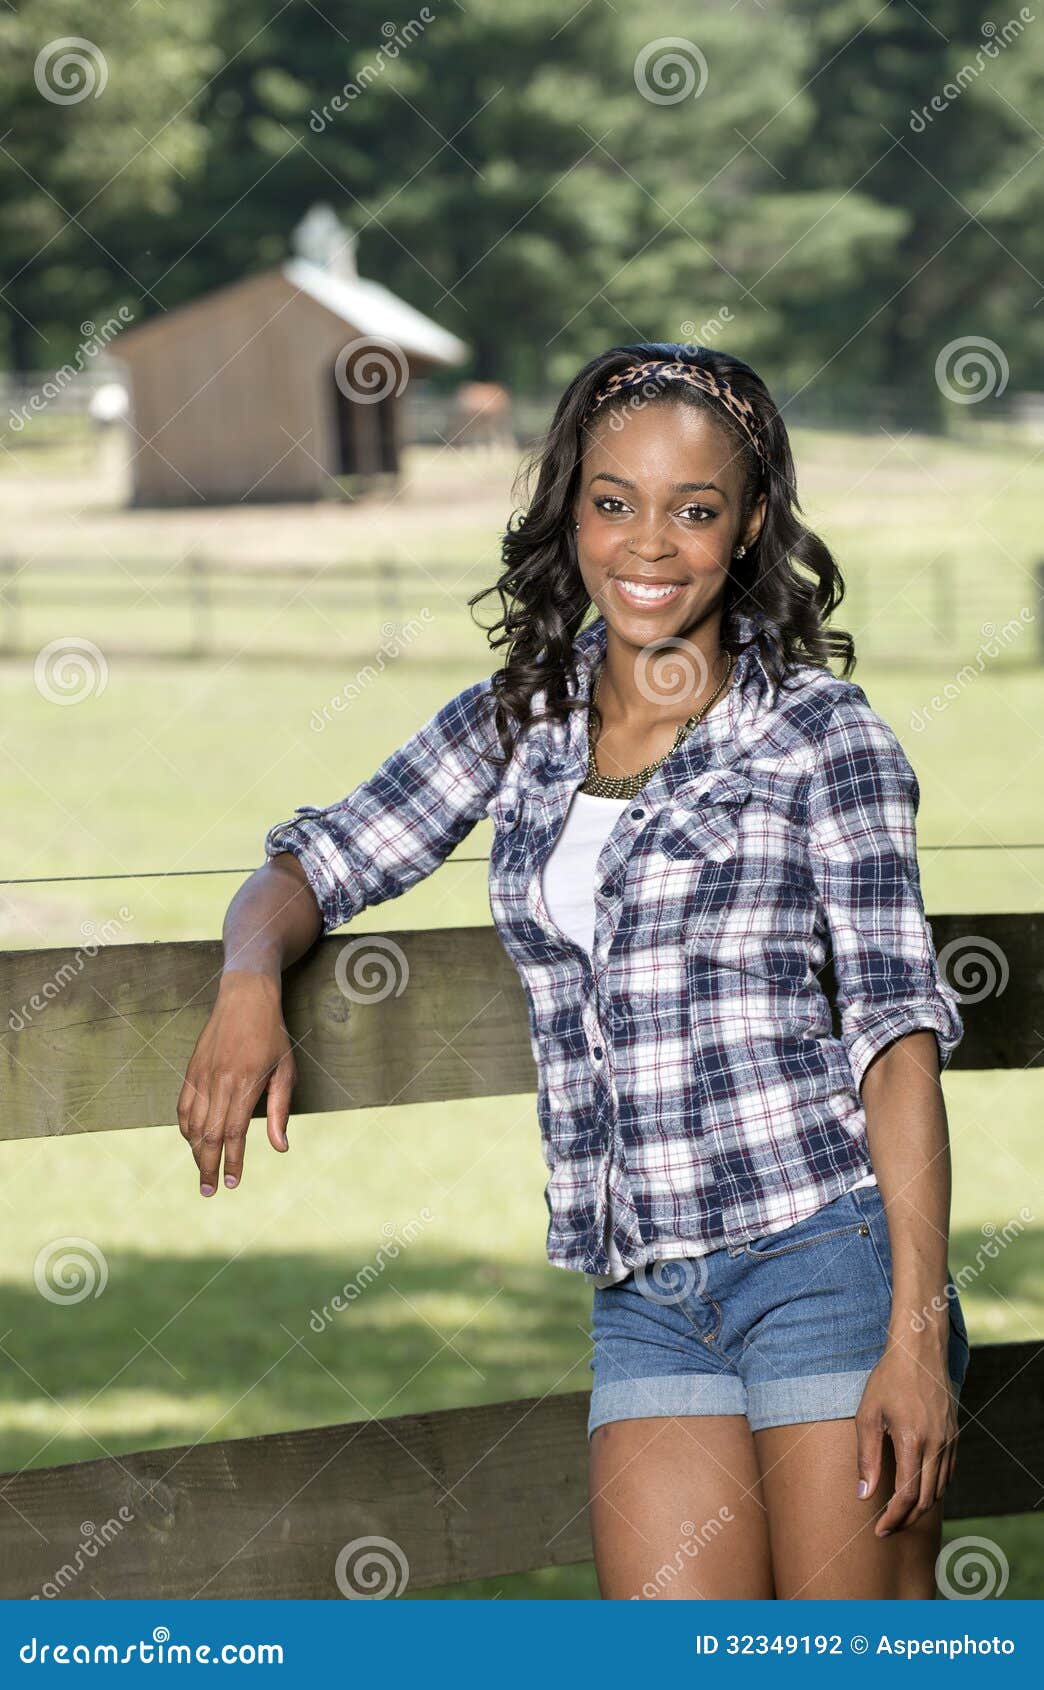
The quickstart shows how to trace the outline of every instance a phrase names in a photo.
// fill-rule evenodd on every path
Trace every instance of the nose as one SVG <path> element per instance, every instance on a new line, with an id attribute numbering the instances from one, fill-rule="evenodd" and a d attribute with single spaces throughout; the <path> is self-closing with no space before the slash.
<path id="1" fill-rule="evenodd" d="M 676 553 L 677 547 L 671 536 L 670 525 L 664 518 L 651 513 L 645 517 L 637 516 L 627 542 L 627 549 L 635 556 L 645 561 L 654 562 Z"/>

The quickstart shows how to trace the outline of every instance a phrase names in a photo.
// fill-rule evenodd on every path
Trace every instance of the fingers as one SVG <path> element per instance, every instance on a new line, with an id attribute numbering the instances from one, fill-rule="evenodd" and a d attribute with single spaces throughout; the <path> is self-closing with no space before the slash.
<path id="1" fill-rule="evenodd" d="M 923 1445 L 920 1438 L 909 1433 L 893 1432 L 892 1437 L 896 1460 L 896 1476 L 894 1493 L 875 1527 L 875 1535 L 881 1537 L 910 1523 L 913 1510 L 917 1507 L 921 1491 L 921 1476 Z"/>
<path id="2" fill-rule="evenodd" d="M 872 1497 L 876 1491 L 881 1473 L 884 1427 L 879 1415 L 869 1418 L 856 1414 L 857 1460 L 859 1483 L 859 1495 L 866 1498 Z"/>
<path id="3" fill-rule="evenodd" d="M 292 1092 L 296 1079 L 296 1070 L 292 1053 L 288 1051 L 279 1062 L 269 1079 L 267 1095 L 267 1129 L 269 1139 L 275 1149 L 286 1152 L 289 1148 L 286 1130 L 291 1104 Z"/>
<path id="4" fill-rule="evenodd" d="M 223 1146 L 226 1120 L 232 1103 L 232 1085 L 227 1078 L 221 1077 L 216 1080 L 215 1089 L 210 1098 L 205 1123 L 197 1145 L 194 1145 L 199 1172 L 201 1196 L 210 1196 L 216 1191 Z"/>

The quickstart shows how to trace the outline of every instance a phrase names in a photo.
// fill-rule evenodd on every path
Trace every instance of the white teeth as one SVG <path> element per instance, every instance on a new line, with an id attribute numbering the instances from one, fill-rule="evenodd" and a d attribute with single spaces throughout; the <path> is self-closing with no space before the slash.
<path id="1" fill-rule="evenodd" d="M 623 591 L 632 597 L 647 599 L 651 601 L 669 596 L 678 590 L 677 586 L 673 585 L 653 587 L 626 581 L 620 581 L 619 584 Z"/>

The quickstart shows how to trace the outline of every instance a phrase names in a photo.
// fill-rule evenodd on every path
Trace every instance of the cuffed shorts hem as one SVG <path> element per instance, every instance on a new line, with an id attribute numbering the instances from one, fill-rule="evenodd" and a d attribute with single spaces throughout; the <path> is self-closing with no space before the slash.
<path id="1" fill-rule="evenodd" d="M 741 1381 L 733 1376 L 675 1375 L 622 1381 L 596 1387 L 592 1390 L 588 1424 L 588 1439 L 599 1424 L 618 1420 L 699 1415 L 735 1415 L 745 1413 L 746 1394 Z"/>
<path id="2" fill-rule="evenodd" d="M 780 1426 L 855 1417 L 872 1370 L 813 1375 L 755 1384 L 746 1389 L 738 1378 L 680 1375 L 630 1380 L 593 1389 L 587 1427 L 588 1441 L 599 1425 L 619 1420 L 718 1415 L 745 1415 L 752 1432 Z M 959 1396 L 963 1380 L 950 1379 L 955 1395 Z"/>

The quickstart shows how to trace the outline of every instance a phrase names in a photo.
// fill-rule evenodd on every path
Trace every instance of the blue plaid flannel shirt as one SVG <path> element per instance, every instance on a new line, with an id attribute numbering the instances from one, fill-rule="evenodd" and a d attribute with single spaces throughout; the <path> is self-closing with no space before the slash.
<path id="1" fill-rule="evenodd" d="M 468 685 L 342 800 L 328 807 L 304 806 L 266 835 L 265 852 L 297 854 L 329 931 L 430 875 L 484 816 L 493 820 L 488 889 L 493 921 L 526 989 L 546 1184 L 548 1260 L 590 1275 L 608 1274 L 607 1229 L 628 1268 L 671 1254 L 697 1254 L 784 1228 L 816 1211 L 872 1171 L 859 1086 L 870 1059 L 895 1038 L 917 1029 L 934 1029 L 943 1068 L 963 1033 L 956 997 L 939 970 L 920 890 L 915 837 L 918 782 L 896 736 L 870 706 L 861 687 L 813 664 L 794 665 L 775 687 L 753 640 L 739 656 L 729 691 L 622 810 L 597 862 L 595 942 L 590 956 L 552 924 L 541 893 L 541 872 L 587 767 L 586 710 L 572 710 L 566 723 L 531 723 L 505 766 L 483 759 L 497 741 L 488 714 L 492 677 Z M 607 633 L 601 616 L 576 637 L 573 694 L 587 699 Z M 832 956 L 841 1033 L 835 1036 L 820 974 Z M 733 624 L 751 641 L 758 625 L 741 614 Z"/>

